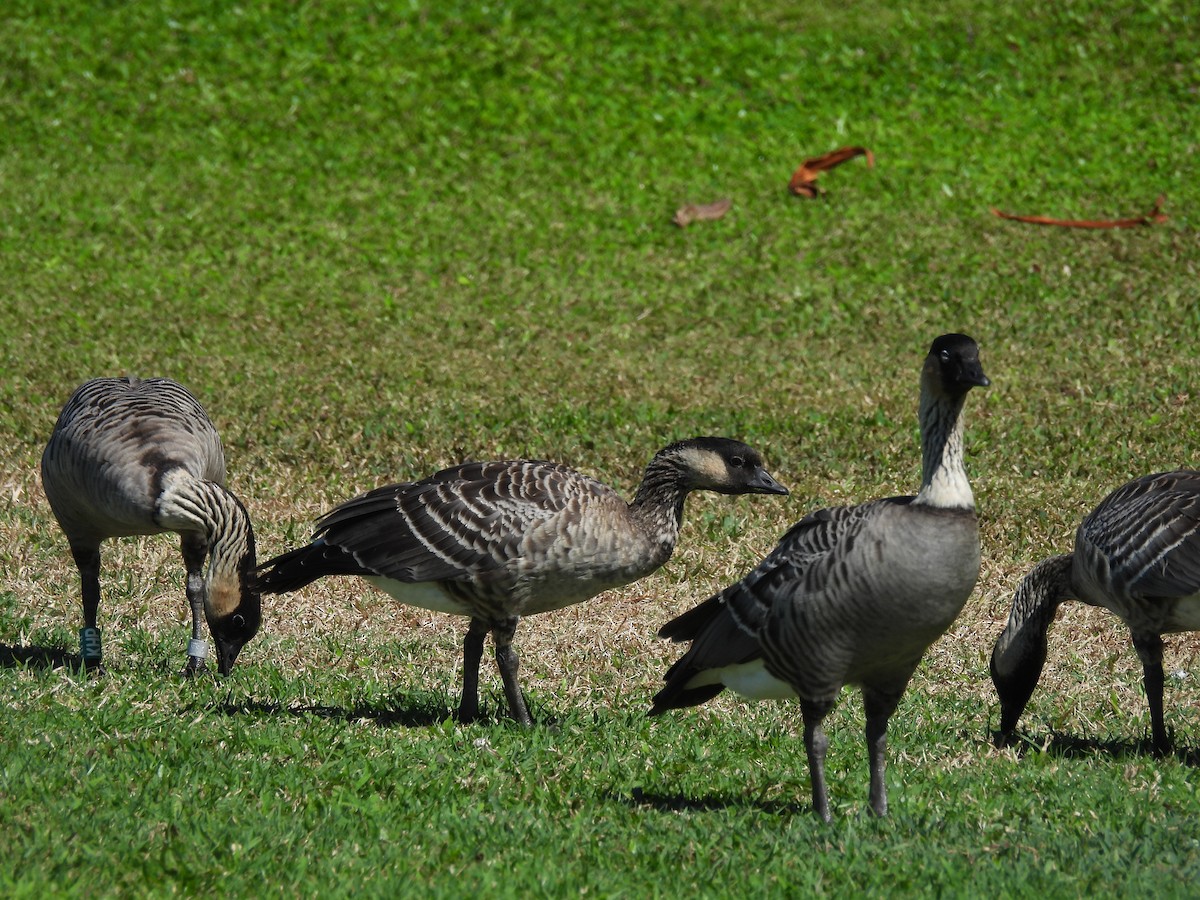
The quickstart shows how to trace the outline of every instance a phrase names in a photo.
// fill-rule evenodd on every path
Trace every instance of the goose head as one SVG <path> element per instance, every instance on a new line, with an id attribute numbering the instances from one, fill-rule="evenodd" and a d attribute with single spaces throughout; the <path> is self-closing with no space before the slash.
<path id="1" fill-rule="evenodd" d="M 923 380 L 934 392 L 951 397 L 962 397 L 974 386 L 985 387 L 990 386 L 990 381 L 984 373 L 980 362 L 978 344 L 965 334 L 950 333 L 935 339 L 926 358 L 923 371 Z"/>
<path id="2" fill-rule="evenodd" d="M 1067 598 L 1075 594 L 1071 579 L 1073 556 L 1069 554 L 1046 559 L 1031 569 L 1019 584 L 1014 594 L 1010 615 L 1005 628 L 997 640 L 990 659 L 989 670 L 1000 702 L 1001 718 L 998 742 L 1001 746 L 1008 742 L 1039 681 L 1048 653 L 1047 634 L 1059 606 Z"/>
<path id="3" fill-rule="evenodd" d="M 251 534 L 248 548 L 232 571 L 210 572 L 205 600 L 205 615 L 216 649 L 218 670 L 222 676 L 229 674 L 243 645 L 255 636 L 261 624 L 261 598 L 257 583 L 253 538 Z"/>
<path id="4" fill-rule="evenodd" d="M 722 437 L 699 437 L 674 443 L 660 451 L 650 465 L 669 465 L 677 472 L 681 484 L 688 490 L 706 490 L 724 494 L 788 494 L 788 490 L 780 484 L 767 472 L 762 456 L 755 450 L 742 442 Z"/>
<path id="5" fill-rule="evenodd" d="M 1039 680 L 1047 655 L 1048 643 L 1044 635 L 1019 635 L 1014 642 L 1003 647 L 999 643 L 994 649 L 989 662 L 990 673 L 1000 704 L 1000 725 L 997 744 L 1002 747 L 1010 742 L 1018 721 L 1029 701 Z"/>

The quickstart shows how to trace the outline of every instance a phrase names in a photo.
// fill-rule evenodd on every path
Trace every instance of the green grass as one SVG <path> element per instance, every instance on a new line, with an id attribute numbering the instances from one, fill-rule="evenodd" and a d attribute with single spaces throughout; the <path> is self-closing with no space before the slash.
<path id="1" fill-rule="evenodd" d="M 1189 895 L 1200 870 L 1192 786 L 1200 743 L 1196 635 L 1168 639 L 1168 716 L 1181 753 L 1162 762 L 1142 754 L 1148 721 L 1129 637 L 1100 611 L 1065 609 L 1051 637 L 1051 663 L 1022 723 L 1030 742 L 1020 753 L 990 748 L 997 715 L 985 663 L 1017 578 L 1040 557 L 1067 549 L 1079 518 L 1111 488 L 1140 473 L 1195 463 L 1200 185 L 1200 21 L 1187 3 L 838 3 L 537 4 L 17 3 L 0 12 L 0 633 L 0 844 L 0 891 L 13 896 L 194 893 L 519 895 L 742 895 L 778 891 L 1045 895 Z M 451 726 L 462 622 L 396 607 L 353 583 L 324 584 L 276 602 L 230 679 L 180 684 L 186 607 L 171 541 L 138 539 L 106 548 L 102 618 L 111 676 L 92 684 L 51 665 L 76 652 L 77 579 L 38 482 L 37 461 L 63 400 L 86 377 L 127 372 L 178 377 L 203 400 L 225 437 L 233 487 L 253 512 L 263 558 L 304 540 L 315 515 L 358 491 L 469 457 L 527 455 L 562 460 L 630 491 L 652 451 L 679 436 L 729 433 L 759 446 L 791 498 L 694 498 L 678 555 L 660 574 L 604 600 L 527 622 L 516 638 L 537 727 Z M 676 649 L 653 638 L 658 624 L 744 572 L 806 509 L 913 490 L 917 478 L 916 369 L 930 339 L 952 329 L 977 337 L 993 387 L 969 399 L 968 460 L 984 525 L 984 569 L 975 599 L 922 667 L 891 726 L 890 819 L 868 818 L 860 704 L 849 692 L 831 721 L 832 828 L 809 814 L 807 770 L 794 706 L 723 701 L 648 722 L 641 714 Z M 1084 233 L 1003 222 L 989 208 L 1070 218 L 1117 218 L 1145 213 L 1162 194 L 1170 220 L 1152 228 Z M 785 184 L 801 160 L 849 143 L 873 149 L 875 169 L 858 159 L 821 176 L 823 200 L 790 198 Z M 669 223 L 676 207 L 726 196 L 734 203 L 725 219 L 679 230 Z"/>

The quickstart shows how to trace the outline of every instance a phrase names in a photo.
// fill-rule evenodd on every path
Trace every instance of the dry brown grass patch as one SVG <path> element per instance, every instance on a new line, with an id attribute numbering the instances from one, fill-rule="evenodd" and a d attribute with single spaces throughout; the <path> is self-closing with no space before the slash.
<path id="1" fill-rule="evenodd" d="M 818 505 L 851 501 L 865 492 L 855 485 L 820 486 L 814 478 L 799 478 L 786 501 L 698 496 L 690 501 L 677 554 L 662 570 L 638 583 L 580 605 L 524 620 L 516 636 L 524 686 L 553 711 L 601 702 L 647 706 L 666 669 L 684 649 L 655 636 L 661 624 L 740 577 L 765 554 L 794 519 Z M 461 648 L 465 619 L 404 607 L 357 579 L 324 579 L 292 595 L 266 598 L 263 631 L 242 653 L 242 667 L 264 659 L 297 671 L 342 671 L 397 683 L 397 689 L 442 689 L 456 699 L 461 677 Z M 979 731 L 995 726 L 996 700 L 986 668 L 992 645 L 1003 627 L 1014 587 L 1033 561 L 1069 548 L 1075 525 L 1088 504 L 1072 499 L 1055 504 L 1017 478 L 980 490 L 981 501 L 1000 491 L 1024 494 L 1041 514 L 1003 519 L 983 513 L 984 561 L 977 589 L 951 630 L 931 648 L 911 687 L 926 694 L 953 696 L 977 706 Z M 1146 719 L 1140 667 L 1122 623 L 1104 611 L 1071 603 L 1063 608 L 1050 636 L 1050 657 L 1025 721 L 1037 730 L 1043 722 L 1068 731 L 1093 733 L 1113 714 L 1135 723 Z M 4 636 L 13 645 L 25 644 L 32 633 L 59 630 L 74 635 L 81 621 L 77 573 L 42 492 L 35 468 L 9 469 L 0 476 L 0 495 L 7 508 L 0 518 L 0 540 L 5 548 L 6 585 L 29 621 L 24 634 Z M 176 538 L 170 535 L 105 542 L 103 550 L 101 625 L 110 659 L 117 661 L 125 628 L 143 628 L 153 636 L 178 635 L 181 660 L 190 620 Z M 314 471 L 291 474 L 255 472 L 252 496 L 235 474 L 233 486 L 253 512 L 261 560 L 307 539 L 313 520 L 343 497 L 313 486 L 321 480 Z M 1194 679 L 1200 634 L 1167 636 L 1168 722 L 1195 732 L 1198 699 Z M 739 536 L 705 535 L 704 514 L 735 516 Z M 499 697 L 499 681 L 492 666 L 485 666 L 480 683 L 486 697 Z M 720 699 L 702 714 L 726 715 L 740 708 L 739 700 Z M 377 650 L 388 645 L 385 665 Z"/>

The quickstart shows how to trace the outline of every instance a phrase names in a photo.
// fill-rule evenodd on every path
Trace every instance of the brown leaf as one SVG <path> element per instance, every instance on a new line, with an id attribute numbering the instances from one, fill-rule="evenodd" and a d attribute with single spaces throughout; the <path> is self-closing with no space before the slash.
<path id="1" fill-rule="evenodd" d="M 730 198 L 723 198 L 708 204 L 687 204 L 676 211 L 673 220 L 676 225 L 682 228 L 695 221 L 709 221 L 721 219 L 729 210 L 732 204 Z"/>
<path id="2" fill-rule="evenodd" d="M 1098 229 L 1123 228 L 1160 223 L 1167 220 L 1168 216 L 1160 211 L 1166 198 L 1159 195 L 1151 212 L 1143 216 L 1114 220 L 1062 220 L 1042 216 L 1009 214 L 992 207 L 992 213 L 1000 218 L 1028 223 L 1070 228 Z"/>
<path id="3" fill-rule="evenodd" d="M 844 147 L 819 157 L 807 159 L 795 171 L 789 182 L 789 190 L 795 195 L 813 198 L 819 196 L 822 191 L 815 183 L 819 172 L 835 167 L 848 160 L 860 156 L 866 156 L 868 166 L 873 168 L 874 162 L 873 154 L 869 149 L 862 147 Z"/>

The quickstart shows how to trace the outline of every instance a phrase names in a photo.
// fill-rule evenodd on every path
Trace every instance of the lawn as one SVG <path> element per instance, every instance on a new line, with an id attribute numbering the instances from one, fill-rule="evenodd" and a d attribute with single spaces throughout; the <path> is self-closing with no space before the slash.
<path id="1" fill-rule="evenodd" d="M 0 893 L 16 897 L 123 895 L 722 896 L 876 893 L 1018 896 L 1191 895 L 1200 872 L 1194 781 L 1200 757 L 1200 635 L 1167 638 L 1167 715 L 1179 752 L 1162 761 L 1145 753 L 1149 719 L 1129 634 L 1102 610 L 1064 607 L 1016 749 L 992 747 L 999 712 L 986 665 L 1017 580 L 1040 558 L 1069 549 L 1077 522 L 1111 489 L 1138 474 L 1196 464 L 1200 313 L 1200 18 L 1188 3 L 836 3 L 361 3 L 14 3 L 0 11 L 0 684 Z M 631 494 L 652 452 L 676 438 L 722 433 L 756 445 L 790 497 L 692 497 L 676 557 L 654 576 L 586 604 L 524 621 L 516 639 L 535 727 L 510 725 L 493 665 L 484 659 L 484 723 L 454 724 L 464 620 L 401 607 L 354 579 L 331 579 L 267 604 L 263 628 L 226 679 L 180 680 L 188 618 L 176 542 L 166 536 L 106 543 L 101 614 L 109 675 L 92 681 L 74 673 L 81 619 L 76 571 L 41 490 L 37 463 L 63 401 L 85 378 L 128 373 L 176 377 L 204 402 L 225 439 L 231 486 L 252 512 L 261 560 L 307 540 L 314 518 L 348 496 L 466 459 L 526 456 L 564 461 Z M 869 816 L 861 704 L 850 690 L 829 720 L 832 826 L 812 816 L 798 707 L 728 699 L 650 720 L 643 713 L 678 648 L 654 637 L 660 624 L 746 572 L 806 510 L 916 490 L 920 473 L 915 411 L 918 369 L 931 339 L 950 330 L 975 336 L 992 386 L 967 401 L 967 460 L 983 525 L 983 574 L 967 609 L 921 667 L 890 726 L 888 820 Z M 846 145 L 874 152 L 821 174 L 819 199 L 790 196 L 787 182 L 800 162 Z M 1165 222 L 1122 229 L 1067 229 L 1002 220 L 991 209 L 1078 221 L 1144 216 L 1162 196 Z M 729 198 L 724 218 L 676 227 L 678 207 Z"/>

